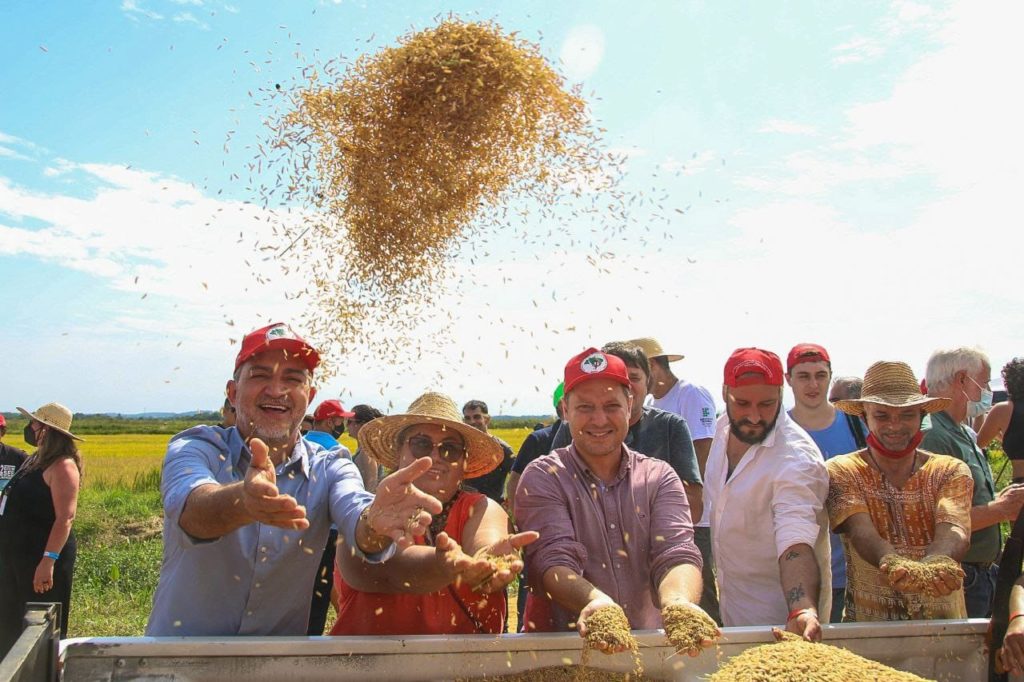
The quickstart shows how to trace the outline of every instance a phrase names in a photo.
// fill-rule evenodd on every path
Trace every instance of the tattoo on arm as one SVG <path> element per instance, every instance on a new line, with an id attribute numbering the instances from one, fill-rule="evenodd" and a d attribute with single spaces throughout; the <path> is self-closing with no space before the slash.
<path id="1" fill-rule="evenodd" d="M 802 584 L 801 584 L 789 590 L 786 595 L 787 605 L 791 606 L 798 601 L 806 596 L 804 588 Z"/>
<path id="2" fill-rule="evenodd" d="M 793 559 L 801 557 L 801 553 L 795 550 L 791 550 L 784 556 L 784 560 L 789 561 Z"/>

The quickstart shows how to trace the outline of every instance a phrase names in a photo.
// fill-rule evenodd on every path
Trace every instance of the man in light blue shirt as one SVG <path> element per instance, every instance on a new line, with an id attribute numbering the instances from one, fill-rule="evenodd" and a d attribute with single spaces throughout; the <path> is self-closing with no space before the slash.
<path id="1" fill-rule="evenodd" d="M 312 375 L 320 360 L 316 351 L 284 324 L 274 324 L 248 334 L 236 359 L 234 377 L 227 384 L 228 397 L 238 414 L 237 428 L 198 426 L 172 438 L 165 460 L 161 487 L 164 505 L 164 559 L 146 634 L 152 636 L 302 635 L 306 634 L 310 605 L 310 590 L 331 523 L 337 524 L 340 537 L 338 559 L 343 568 L 355 561 L 382 562 L 423 534 L 442 504 L 411 484 L 432 465 L 427 456 L 382 481 L 375 498 L 363 490 L 360 475 L 352 462 L 299 438 L 299 427 L 313 394 Z"/>
<path id="2" fill-rule="evenodd" d="M 848 454 L 864 447 L 865 436 L 858 418 L 849 416 L 839 411 L 827 400 L 832 374 L 830 358 L 825 348 L 816 344 L 805 343 L 794 346 L 788 354 L 786 380 L 793 392 L 795 405 L 789 412 L 789 416 L 812 438 L 826 460 L 838 455 Z M 847 563 L 840 536 L 830 532 L 832 583 L 832 600 L 830 622 L 837 623 L 842 622 L 847 581 L 846 570 Z"/>

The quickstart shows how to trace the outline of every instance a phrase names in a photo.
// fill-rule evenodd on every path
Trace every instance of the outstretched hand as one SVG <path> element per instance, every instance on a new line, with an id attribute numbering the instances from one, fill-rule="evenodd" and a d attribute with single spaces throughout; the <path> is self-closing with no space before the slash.
<path id="1" fill-rule="evenodd" d="M 539 539 L 539 533 L 532 530 L 518 533 L 506 535 L 500 540 L 477 551 L 474 558 L 486 560 L 486 570 L 476 575 L 463 574 L 474 590 L 484 593 L 490 593 L 502 590 L 516 578 L 524 566 L 519 549 Z"/>
<path id="2" fill-rule="evenodd" d="M 287 529 L 305 529 L 309 527 L 305 509 L 291 495 L 281 495 L 276 484 L 276 475 L 274 466 L 269 456 L 269 448 L 265 442 L 257 438 L 249 440 L 251 459 L 243 482 L 241 503 L 248 514 L 254 520 L 261 523 Z"/>
<path id="3" fill-rule="evenodd" d="M 442 503 L 432 496 L 416 488 L 413 482 L 431 468 L 432 461 L 431 457 L 422 457 L 384 478 L 378 485 L 374 500 L 364 513 L 371 532 L 378 537 L 394 541 L 400 550 L 414 543 L 414 538 L 423 536 L 428 528 L 433 515 L 442 511 Z"/>

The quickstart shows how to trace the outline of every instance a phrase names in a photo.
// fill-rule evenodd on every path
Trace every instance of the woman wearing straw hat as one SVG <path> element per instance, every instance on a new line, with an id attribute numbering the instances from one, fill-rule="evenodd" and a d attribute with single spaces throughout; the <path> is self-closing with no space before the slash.
<path id="1" fill-rule="evenodd" d="M 0 552 L 4 557 L 0 570 L 0 651 L 6 651 L 19 636 L 26 603 L 30 601 L 61 603 L 61 638 L 66 637 L 76 548 L 72 525 L 75 515 L 83 462 L 74 441 L 81 440 L 71 432 L 72 412 L 59 403 L 49 403 L 32 412 L 18 408 L 29 420 L 24 431 L 25 442 L 37 448 L 4 489 L 0 501 Z"/>
<path id="2" fill-rule="evenodd" d="M 368 564 L 341 551 L 341 567 L 335 573 L 335 586 L 339 595 L 340 611 L 331 635 L 502 633 L 507 606 L 504 589 L 523 568 L 517 550 L 539 537 L 533 532 L 508 535 L 508 517 L 502 508 L 482 494 L 461 489 L 461 480 L 485 474 L 499 465 L 504 453 L 496 439 L 462 422 L 462 416 L 454 402 L 443 394 L 427 393 L 414 400 L 405 414 L 377 418 L 361 427 L 359 442 L 362 451 L 391 470 L 431 455 L 434 465 L 416 481 L 417 487 L 441 501 L 444 509 L 434 517 L 426 536 L 382 565 Z"/>
<path id="3" fill-rule="evenodd" d="M 832 458 L 825 463 L 831 479 L 827 504 L 832 529 L 841 535 L 847 560 L 848 579 L 844 620 L 855 622 L 966 617 L 962 571 L 957 563 L 967 551 L 973 482 L 968 466 L 956 458 L 919 450 L 922 439 L 921 425 L 924 415 L 947 408 L 950 399 L 923 395 L 911 368 L 903 362 L 877 362 L 865 373 L 861 398 L 836 401 L 835 408 L 866 420 L 868 432 L 866 449 Z"/>

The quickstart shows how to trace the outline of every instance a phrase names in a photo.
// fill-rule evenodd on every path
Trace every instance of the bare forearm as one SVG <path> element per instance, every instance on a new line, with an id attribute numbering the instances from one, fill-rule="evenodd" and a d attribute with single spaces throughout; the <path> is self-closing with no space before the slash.
<path id="1" fill-rule="evenodd" d="M 693 441 L 694 449 L 698 463 L 700 472 L 702 477 L 705 475 L 706 465 L 712 442 L 712 438 L 704 438 Z"/>
<path id="2" fill-rule="evenodd" d="M 602 594 L 600 590 L 577 573 L 566 567 L 557 566 L 547 570 L 544 574 L 542 582 L 544 590 L 549 594 L 554 601 L 572 613 L 577 614 L 589 603 Z"/>
<path id="3" fill-rule="evenodd" d="M 1010 519 L 1011 518 L 1004 502 L 1000 497 L 988 503 L 972 507 L 970 512 L 971 526 L 972 531 L 980 530 Z"/>
<path id="4" fill-rule="evenodd" d="M 838 532 L 847 534 L 850 541 L 857 553 L 867 562 L 873 566 L 877 567 L 884 556 L 895 553 L 895 548 L 881 537 L 866 514 L 857 514 L 846 520 L 843 525 L 836 529 Z"/>
<path id="5" fill-rule="evenodd" d="M 703 502 L 702 486 L 700 485 L 683 481 L 683 486 L 686 493 L 689 505 L 691 518 L 692 523 L 696 524 L 702 518 Z"/>
<path id="6" fill-rule="evenodd" d="M 216 539 L 254 521 L 242 503 L 243 482 L 239 482 L 226 485 L 209 484 L 197 487 L 189 494 L 179 519 L 179 526 L 192 537 L 200 539 Z"/>
<path id="7" fill-rule="evenodd" d="M 1009 600 L 1009 614 L 1024 612 L 1024 576 L 1020 576 L 1011 589 Z"/>
<path id="8" fill-rule="evenodd" d="M 701 596 L 702 584 L 701 572 L 697 567 L 691 564 L 682 564 L 675 566 L 666 573 L 658 587 L 659 602 L 662 607 L 672 603 L 680 602 L 695 603 L 699 602 Z"/>
<path id="9" fill-rule="evenodd" d="M 806 544 L 798 544 L 787 548 L 779 559 L 780 580 L 788 607 L 791 611 L 796 609 L 817 607 L 820 587 L 820 576 L 819 567 L 811 547 Z"/>
<path id="10" fill-rule="evenodd" d="M 347 583 L 352 587 L 363 592 L 384 593 L 412 593 L 425 594 L 441 590 L 455 579 L 455 574 L 450 564 L 432 547 L 418 545 L 407 547 L 384 563 L 369 563 L 339 543 L 337 555 L 338 564 Z"/>
<path id="11" fill-rule="evenodd" d="M 67 542 L 69 536 L 73 525 L 74 517 L 57 518 L 53 524 L 45 546 L 45 551 L 50 552 L 60 553 Z"/>
<path id="12" fill-rule="evenodd" d="M 962 528 L 945 523 L 937 524 L 934 539 L 926 548 L 925 556 L 948 556 L 960 562 L 969 547 L 969 536 Z"/>

